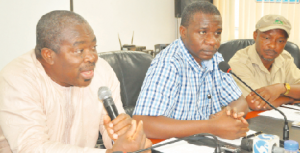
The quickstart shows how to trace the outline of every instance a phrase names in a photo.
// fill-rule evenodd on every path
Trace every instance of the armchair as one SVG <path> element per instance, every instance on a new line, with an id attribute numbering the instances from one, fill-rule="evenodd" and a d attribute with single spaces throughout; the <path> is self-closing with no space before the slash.
<path id="1" fill-rule="evenodd" d="M 104 52 L 98 53 L 99 57 L 107 61 L 113 69 L 120 83 L 121 98 L 125 112 L 132 117 L 132 114 L 134 110 L 136 103 L 138 97 L 147 71 L 152 61 L 153 57 L 149 54 L 143 52 L 137 51 L 112 51 L 108 52 Z M 99 131 L 99 136 L 97 141 L 96 148 L 100 148 L 104 149 L 105 147 L 103 143 L 102 136 Z"/>
<path id="2" fill-rule="evenodd" d="M 120 82 L 121 96 L 121 98 L 125 112 L 131 116 L 135 107 L 137 99 L 139 95 L 144 78 L 153 58 L 150 54 L 145 53 L 137 51 L 113 51 L 109 52 L 103 52 L 99 53 L 99 57 L 100 57 L 107 61 L 113 69 L 116 74 L 116 75 Z"/>

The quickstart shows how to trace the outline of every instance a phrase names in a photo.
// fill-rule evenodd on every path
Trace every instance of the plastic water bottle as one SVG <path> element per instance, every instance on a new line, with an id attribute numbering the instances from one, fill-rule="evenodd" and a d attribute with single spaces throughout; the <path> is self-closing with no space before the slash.
<path id="1" fill-rule="evenodd" d="M 288 140 L 284 141 L 284 146 L 285 152 L 283 153 L 300 153 L 298 152 L 299 146 L 298 142 L 297 142 L 293 140 Z"/>

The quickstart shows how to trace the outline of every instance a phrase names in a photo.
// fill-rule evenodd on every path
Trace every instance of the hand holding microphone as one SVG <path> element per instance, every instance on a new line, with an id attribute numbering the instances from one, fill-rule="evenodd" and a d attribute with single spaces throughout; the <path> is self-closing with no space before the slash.
<path id="1" fill-rule="evenodd" d="M 132 118 L 130 118 L 130 116 L 126 114 L 121 114 L 118 116 L 112 122 L 108 115 L 104 116 L 103 119 L 104 125 L 108 133 L 108 134 L 113 141 L 114 139 L 114 141 L 118 139 L 118 137 L 126 133 L 126 132 L 130 127 L 132 124 Z"/>
<path id="2" fill-rule="evenodd" d="M 152 146 L 152 142 L 148 139 L 147 139 L 145 134 L 143 130 L 143 122 L 141 121 L 138 123 L 137 124 L 135 120 L 132 120 L 132 123 L 130 127 L 125 134 L 121 135 L 115 142 L 112 149 L 107 151 L 115 153 L 120 152 L 122 153 L 126 151 L 127 152 L 132 152 L 150 147 Z M 147 152 L 150 153 L 151 151 L 152 150 L 148 150 L 143 153 Z"/>
<path id="3" fill-rule="evenodd" d="M 106 129 L 110 138 L 115 141 L 115 142 L 112 149 L 108 149 L 107 152 L 115 152 L 122 151 L 120 152 L 126 151 L 126 152 L 139 150 L 142 149 L 146 148 L 151 147 L 152 143 L 149 139 L 147 139 L 145 134 L 143 130 L 143 122 L 141 121 L 138 123 L 134 120 L 128 115 L 123 113 L 119 115 L 116 107 L 112 98 L 112 96 L 111 92 L 108 87 L 103 86 L 105 87 L 100 87 L 98 91 L 98 95 L 99 99 L 103 101 L 104 108 L 105 108 L 108 114 L 104 116 L 103 121 Z M 151 150 L 149 150 L 145 152 L 151 152 Z"/>
<path id="4" fill-rule="evenodd" d="M 98 91 L 98 95 L 99 99 L 103 101 L 104 108 L 105 108 L 108 114 L 109 115 L 104 116 L 103 121 L 106 129 L 110 138 L 114 140 L 118 139 L 118 137 L 124 134 L 130 127 L 132 122 L 132 118 L 128 115 L 123 113 L 119 115 L 118 111 L 112 98 L 112 96 L 111 92 L 108 87 L 107 87 L 103 86 L 105 87 L 100 87 Z"/>

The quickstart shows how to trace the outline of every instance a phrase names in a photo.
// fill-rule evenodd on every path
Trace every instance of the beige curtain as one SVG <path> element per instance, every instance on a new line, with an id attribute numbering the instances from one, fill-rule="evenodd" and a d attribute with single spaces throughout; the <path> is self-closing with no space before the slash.
<path id="1" fill-rule="evenodd" d="M 230 40 L 234 38 L 232 30 L 232 27 L 234 27 L 234 15 L 239 13 L 239 22 L 238 39 L 249 39 L 253 38 L 253 33 L 255 29 L 255 24 L 262 16 L 270 14 L 276 14 L 281 15 L 287 18 L 290 22 L 292 26 L 291 33 L 289 37 L 289 41 L 296 43 L 300 48 L 300 3 L 286 3 L 280 2 L 282 3 L 266 2 L 256 2 L 256 0 L 239 0 L 239 12 L 234 12 L 234 4 L 236 0 L 214 0 L 214 3 L 220 11 L 222 15 L 223 19 L 223 26 L 224 36 L 222 36 L 222 41 Z M 227 26 L 232 26 L 230 28 Z"/>
<path id="2" fill-rule="evenodd" d="M 300 46 L 300 16 L 299 18 L 300 12 L 300 4 L 298 3 L 286 3 L 280 2 L 282 3 L 260 2 L 256 2 L 256 0 L 239 0 L 239 15 L 240 13 L 239 22 L 239 37 L 240 39 L 249 38 L 253 38 L 253 32 L 255 29 L 255 25 L 256 23 L 262 16 L 270 14 L 276 14 L 281 15 L 288 19 L 290 22 L 292 26 L 291 35 L 290 33 L 289 41 L 293 42 Z"/>
<path id="3" fill-rule="evenodd" d="M 235 6 L 235 0 L 214 0 L 213 3 L 219 10 L 221 14 L 222 18 L 222 26 L 223 32 L 222 30 L 222 35 L 221 39 L 222 41 L 223 42 L 234 39 L 235 34 L 234 36 L 235 27 L 234 23 L 235 19 L 235 10 L 234 12 Z"/>
<path id="4" fill-rule="evenodd" d="M 286 3 L 280 2 L 282 3 L 262 2 L 256 2 L 256 0 L 239 0 L 239 11 L 238 13 L 240 14 L 239 21 L 239 39 L 249 38 L 253 38 L 253 32 L 255 29 L 255 25 L 256 23 L 262 16 L 270 14 L 274 14 L 281 15 L 288 19 L 291 23 L 292 27 L 291 33 L 289 37 L 289 41 L 293 42 L 300 46 L 300 16 L 299 18 L 300 12 L 300 4 L 298 3 Z"/>

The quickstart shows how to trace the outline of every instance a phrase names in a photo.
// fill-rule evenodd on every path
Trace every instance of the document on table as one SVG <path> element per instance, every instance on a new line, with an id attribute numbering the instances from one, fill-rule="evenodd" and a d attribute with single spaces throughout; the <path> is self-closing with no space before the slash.
<path id="1" fill-rule="evenodd" d="M 296 110 L 282 107 L 278 107 L 279 111 L 280 110 L 286 115 L 287 119 L 287 120 L 292 121 L 300 121 L 300 110 Z M 273 109 L 273 110 L 266 111 L 259 114 L 261 116 L 266 116 L 275 118 L 280 119 L 284 119 L 284 117 L 277 111 Z"/>
<path id="2" fill-rule="evenodd" d="M 215 149 L 215 148 L 210 147 L 206 146 L 202 146 L 188 143 L 187 141 L 183 140 L 170 144 L 167 144 L 163 146 L 155 148 L 154 149 L 161 152 L 168 153 L 174 153 L 191 152 L 198 152 L 213 153 Z M 242 138 L 233 140 L 224 139 L 217 137 L 219 141 L 225 142 L 231 144 L 233 144 L 239 146 L 241 145 L 241 142 Z M 179 140 L 176 138 L 171 138 L 154 145 L 153 146 L 160 144 L 162 144 L 175 140 Z M 248 135 L 256 133 L 256 131 L 250 130 L 247 132 L 247 136 Z M 213 138 L 208 136 L 207 138 Z"/>
<path id="3" fill-rule="evenodd" d="M 237 139 L 233 140 L 231 140 L 220 138 L 218 136 L 218 140 L 224 142 L 231 144 L 233 144 L 239 146 L 241 145 L 241 142 L 242 138 Z M 250 130 L 245 134 L 248 135 L 256 133 L 256 131 Z"/>
<path id="4" fill-rule="evenodd" d="M 286 104 L 282 105 L 282 106 L 294 109 L 299 110 L 300 110 L 300 106 L 294 105 L 287 105 Z"/>

